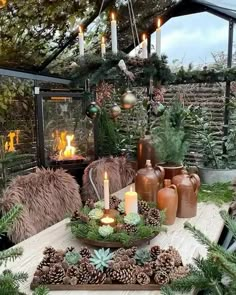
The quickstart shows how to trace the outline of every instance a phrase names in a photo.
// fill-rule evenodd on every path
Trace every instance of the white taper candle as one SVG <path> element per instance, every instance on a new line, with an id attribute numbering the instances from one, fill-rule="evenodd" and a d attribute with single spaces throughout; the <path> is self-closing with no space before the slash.
<path id="1" fill-rule="evenodd" d="M 104 175 L 104 197 L 105 209 L 109 209 L 110 205 L 109 190 L 109 180 L 107 176 L 107 172 L 105 172 Z"/>
<path id="2" fill-rule="evenodd" d="M 147 43 L 147 39 L 145 34 L 143 34 L 142 49 L 142 57 L 144 58 L 148 58 L 148 52 Z"/>
<path id="3" fill-rule="evenodd" d="M 114 13 L 112 13 L 111 16 L 112 17 L 111 24 L 111 29 L 112 45 L 112 52 L 113 54 L 117 54 L 118 50 L 117 41 L 117 22 L 116 22 Z"/>
<path id="4" fill-rule="evenodd" d="M 156 53 L 160 58 L 161 54 L 161 21 L 159 17 L 157 21 L 156 37 Z"/>
<path id="5" fill-rule="evenodd" d="M 79 26 L 79 46 L 80 56 L 84 56 L 84 36 L 81 26 Z"/>

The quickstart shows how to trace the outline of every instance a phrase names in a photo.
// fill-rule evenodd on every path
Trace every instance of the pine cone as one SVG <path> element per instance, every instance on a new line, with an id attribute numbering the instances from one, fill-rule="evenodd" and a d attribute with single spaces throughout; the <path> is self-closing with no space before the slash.
<path id="1" fill-rule="evenodd" d="M 54 255 L 56 252 L 56 251 L 53 247 L 49 246 L 51 247 L 46 247 L 44 251 L 43 250 L 43 254 L 49 256 L 49 257 Z"/>
<path id="2" fill-rule="evenodd" d="M 65 252 L 68 253 L 69 252 L 73 252 L 75 249 L 75 247 L 71 246 L 72 247 L 67 247 Z"/>
<path id="3" fill-rule="evenodd" d="M 87 206 L 91 209 L 94 209 L 95 207 L 94 203 L 95 203 L 93 199 L 90 198 L 85 201 L 85 206 Z"/>
<path id="4" fill-rule="evenodd" d="M 149 216 L 145 219 L 145 223 L 148 225 L 155 226 L 159 226 L 160 225 L 160 221 L 150 216 Z"/>
<path id="5" fill-rule="evenodd" d="M 106 273 L 102 273 L 104 272 L 98 270 L 94 270 L 90 275 L 90 278 L 88 282 L 90 284 L 103 284 L 105 282 L 106 278 Z"/>
<path id="6" fill-rule="evenodd" d="M 136 233 L 137 231 L 137 226 L 136 225 L 124 224 L 123 226 L 123 230 L 127 232 L 128 234 L 132 233 Z"/>
<path id="7" fill-rule="evenodd" d="M 42 269 L 44 266 L 49 267 L 50 267 L 51 262 L 50 261 L 50 257 L 48 255 L 44 256 L 44 257 L 37 267 L 37 270 L 42 270 Z"/>
<path id="8" fill-rule="evenodd" d="M 176 267 L 184 265 L 183 264 L 182 259 L 180 254 L 174 247 L 170 246 L 167 250 L 164 251 L 167 253 L 168 253 L 174 258 L 175 264 Z"/>
<path id="9" fill-rule="evenodd" d="M 159 271 L 155 274 L 154 279 L 155 283 L 159 285 L 164 285 L 169 283 L 169 277 L 167 273 L 163 271 Z"/>
<path id="10" fill-rule="evenodd" d="M 168 253 L 164 252 L 159 255 L 157 261 L 156 259 L 156 263 L 160 270 L 161 270 L 167 273 L 168 274 L 173 271 L 175 263 L 175 261 L 173 257 Z"/>
<path id="11" fill-rule="evenodd" d="M 159 209 L 155 208 L 151 208 L 148 213 L 148 217 L 149 216 L 156 219 L 160 222 L 160 220 L 161 218 Z"/>
<path id="12" fill-rule="evenodd" d="M 190 270 L 188 266 L 178 266 L 180 267 L 175 267 L 173 271 L 169 274 L 170 281 L 173 281 L 177 279 L 183 278 L 187 276 L 189 274 Z"/>
<path id="13" fill-rule="evenodd" d="M 83 222 L 88 223 L 89 221 L 89 217 L 78 210 L 76 210 L 73 214 L 71 220 L 72 221 L 77 221 L 79 220 Z"/>
<path id="14" fill-rule="evenodd" d="M 142 201 L 138 201 L 138 213 L 144 215 L 148 212 L 149 212 L 150 208 L 148 205 L 149 204 L 145 201 L 141 200 Z"/>
<path id="15" fill-rule="evenodd" d="M 66 272 L 66 276 L 70 278 L 74 277 L 78 277 L 77 276 L 79 273 L 79 268 L 76 266 L 73 265 L 69 267 Z"/>
<path id="16" fill-rule="evenodd" d="M 137 249 L 137 247 L 132 247 L 128 249 L 126 249 L 126 255 L 127 255 L 132 258 L 135 256 Z"/>
<path id="17" fill-rule="evenodd" d="M 150 251 L 152 260 L 156 260 L 160 254 L 161 252 L 161 248 L 157 245 L 150 248 L 152 249 Z"/>
<path id="18" fill-rule="evenodd" d="M 137 279 L 137 282 L 141 285 L 146 285 L 150 283 L 150 277 L 144 272 L 140 272 L 137 276 L 136 281 Z"/>
<path id="19" fill-rule="evenodd" d="M 110 209 L 117 209 L 121 201 L 120 199 L 115 196 L 111 196 L 110 199 Z"/>
<path id="20" fill-rule="evenodd" d="M 135 272 L 134 269 L 124 269 L 120 270 L 112 270 L 110 273 L 110 278 L 114 281 L 118 281 L 119 283 L 128 284 L 134 284 L 136 280 Z"/>
<path id="21" fill-rule="evenodd" d="M 82 247 L 79 253 L 81 256 L 81 257 L 86 258 L 90 258 L 91 256 L 91 251 L 86 247 Z"/>
<path id="22" fill-rule="evenodd" d="M 63 281 L 64 276 L 65 278 L 65 272 L 63 268 L 60 264 L 56 264 L 51 267 L 53 268 L 50 268 L 48 275 L 49 280 L 51 284 L 61 284 Z"/>
<path id="23" fill-rule="evenodd" d="M 87 284 L 90 279 L 91 279 L 91 275 L 86 272 L 84 272 L 80 269 L 78 274 L 77 277 L 77 283 L 80 284 Z"/>
<path id="24" fill-rule="evenodd" d="M 148 276 L 152 276 L 153 274 L 153 272 L 152 263 L 146 262 L 148 263 L 144 263 L 143 267 L 142 265 L 143 272 L 147 274 Z"/>

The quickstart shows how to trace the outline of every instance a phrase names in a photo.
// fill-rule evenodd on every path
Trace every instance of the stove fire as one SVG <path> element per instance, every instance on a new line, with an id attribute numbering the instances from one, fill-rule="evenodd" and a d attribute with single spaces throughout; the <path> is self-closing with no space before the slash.
<path id="1" fill-rule="evenodd" d="M 57 129 L 52 135 L 54 141 L 53 145 L 54 155 L 51 160 L 61 161 L 74 160 L 83 160 L 85 159 L 82 155 L 76 154 L 76 147 L 74 146 L 74 142 L 73 142 L 75 138 L 74 134 L 67 133 L 67 131 L 63 131 L 59 132 Z"/>

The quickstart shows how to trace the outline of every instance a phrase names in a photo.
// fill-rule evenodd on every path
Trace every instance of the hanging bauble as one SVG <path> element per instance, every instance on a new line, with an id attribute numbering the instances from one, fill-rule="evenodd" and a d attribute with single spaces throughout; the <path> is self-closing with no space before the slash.
<path id="1" fill-rule="evenodd" d="M 2 8 L 6 5 L 7 1 L 8 0 L 0 0 L 0 8 Z"/>
<path id="2" fill-rule="evenodd" d="M 121 110 L 120 106 L 119 106 L 115 103 L 114 103 L 111 108 L 110 110 L 111 116 L 114 120 L 116 118 L 121 114 Z"/>
<path id="3" fill-rule="evenodd" d="M 86 114 L 90 119 L 94 119 L 99 115 L 101 110 L 99 106 L 95 103 L 97 102 L 91 102 L 89 106 L 88 106 L 86 110 Z"/>
<path id="4" fill-rule="evenodd" d="M 121 100 L 121 104 L 124 109 L 129 109 L 131 108 L 136 104 L 137 100 L 136 96 L 134 95 L 132 91 L 128 90 L 122 95 Z"/>

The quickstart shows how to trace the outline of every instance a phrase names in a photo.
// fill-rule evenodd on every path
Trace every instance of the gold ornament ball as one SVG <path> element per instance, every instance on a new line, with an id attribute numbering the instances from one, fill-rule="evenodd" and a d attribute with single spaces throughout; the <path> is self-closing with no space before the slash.
<path id="1" fill-rule="evenodd" d="M 125 109 L 129 109 L 131 108 L 136 104 L 137 100 L 136 96 L 134 95 L 132 91 L 128 90 L 122 95 L 121 99 L 121 103 L 123 108 Z"/>
<path id="2" fill-rule="evenodd" d="M 7 1 L 8 0 L 0 0 L 0 8 L 2 8 L 6 5 Z"/>
<path id="3" fill-rule="evenodd" d="M 111 108 L 111 116 L 112 118 L 116 118 L 121 114 L 121 110 L 120 106 L 118 106 L 115 102 Z"/>

